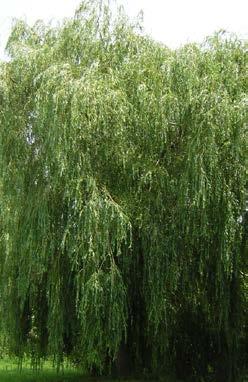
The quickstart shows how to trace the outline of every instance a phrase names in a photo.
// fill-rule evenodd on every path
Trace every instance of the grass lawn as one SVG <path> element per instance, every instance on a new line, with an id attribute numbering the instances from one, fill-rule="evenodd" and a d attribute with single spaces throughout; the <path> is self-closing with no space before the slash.
<path id="1" fill-rule="evenodd" d="M 88 377 L 84 375 L 84 373 L 72 367 L 65 367 L 63 374 L 61 371 L 58 375 L 56 371 L 52 366 L 52 362 L 47 362 L 46 361 L 41 371 L 38 372 L 32 371 L 29 361 L 23 362 L 22 372 L 19 371 L 17 361 L 10 359 L 0 359 L 0 382 L 111 382 L 120 382 L 120 379 L 114 380 L 106 377 L 98 378 Z M 166 378 L 160 381 L 167 382 L 175 382 L 175 380 L 170 378 Z M 138 382 L 133 380 L 125 380 L 125 382 Z M 181 380 L 176 382 L 182 382 Z"/>
<path id="2" fill-rule="evenodd" d="M 27 363 L 23 363 L 23 368 L 21 374 L 18 369 L 17 362 L 10 360 L 0 360 L 0 381 L 3 382 L 83 382 L 90 382 L 80 372 L 72 368 L 65 368 L 64 373 L 57 374 L 56 372 L 49 363 L 45 363 L 42 371 L 38 372 L 34 372 L 30 369 L 30 365 Z"/>

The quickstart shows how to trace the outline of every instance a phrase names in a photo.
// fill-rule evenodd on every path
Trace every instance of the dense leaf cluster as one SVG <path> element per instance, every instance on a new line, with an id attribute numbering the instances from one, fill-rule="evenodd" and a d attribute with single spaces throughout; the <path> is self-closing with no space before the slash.
<path id="1" fill-rule="evenodd" d="M 21 21 L 16 23 L 8 42 L 9 62 L 1 63 L 0 70 L 1 258 L 1 322 L 11 350 L 20 356 L 27 352 L 38 358 L 52 353 L 60 363 L 65 353 L 89 369 L 107 372 L 115 367 L 121 372 L 128 367 L 137 373 L 151 373 L 155 375 L 173 370 L 184 377 L 216 373 L 221 379 L 226 372 L 231 381 L 246 362 L 247 320 L 247 232 L 245 206 L 247 195 L 247 128 L 247 44 L 231 36 L 219 34 L 207 39 L 203 45 L 190 44 L 173 51 L 143 35 L 138 25 L 133 27 L 121 11 L 113 18 L 108 7 L 92 2 L 83 2 L 73 18 L 56 27 L 46 26 L 39 21 L 31 28 Z"/>

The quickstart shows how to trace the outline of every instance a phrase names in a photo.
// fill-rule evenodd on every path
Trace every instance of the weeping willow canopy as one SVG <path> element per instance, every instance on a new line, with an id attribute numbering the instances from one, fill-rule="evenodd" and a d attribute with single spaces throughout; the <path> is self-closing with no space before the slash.
<path id="1" fill-rule="evenodd" d="M 234 37 L 219 33 L 207 39 L 203 45 L 190 44 L 173 51 L 143 35 L 138 25 L 132 26 L 122 11 L 112 18 L 109 8 L 91 1 L 82 3 L 74 17 L 57 27 L 47 26 L 39 21 L 31 28 L 22 21 L 17 21 L 8 42 L 7 49 L 10 59 L 0 65 L 0 118 L 1 296 L 1 325 L 10 350 L 21 357 L 28 352 L 38 359 L 53 354 L 60 363 L 65 353 L 85 367 L 104 371 L 114 362 L 120 363 L 129 356 L 133 370 L 143 373 L 147 370 L 158 373 L 181 368 L 188 374 L 204 373 L 220 368 L 220 359 L 230 375 L 241 366 L 247 334 L 247 232 L 245 206 L 247 195 L 248 154 L 247 101 L 247 44 Z"/>

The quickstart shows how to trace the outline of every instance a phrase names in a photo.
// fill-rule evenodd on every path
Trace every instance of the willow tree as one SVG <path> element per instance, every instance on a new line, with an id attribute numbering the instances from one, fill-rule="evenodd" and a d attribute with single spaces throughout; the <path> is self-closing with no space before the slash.
<path id="1" fill-rule="evenodd" d="M 157 375 L 173 371 L 197 378 L 211 371 L 224 380 L 233 380 L 244 363 L 247 320 L 247 250 L 245 224 L 245 206 L 247 185 L 247 44 L 232 36 L 219 34 L 207 39 L 203 45 L 190 44 L 173 51 L 143 35 L 138 25 L 131 25 L 121 10 L 114 18 L 107 6 L 90 1 L 82 3 L 74 17 L 57 27 L 47 26 L 38 21 L 32 28 L 21 21 L 16 22 L 7 45 L 9 61 L 1 64 L 0 100 L 1 226 L 1 321 L 10 351 L 20 357 L 29 352 L 35 361 L 52 354 L 59 365 L 65 355 L 94 372 L 110 373 L 115 369 L 121 374 L 128 368 L 132 373 Z"/>

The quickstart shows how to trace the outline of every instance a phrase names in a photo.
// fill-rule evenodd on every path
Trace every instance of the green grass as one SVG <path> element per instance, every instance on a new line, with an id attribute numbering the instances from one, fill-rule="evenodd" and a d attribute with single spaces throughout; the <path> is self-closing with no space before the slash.
<path id="1" fill-rule="evenodd" d="M 114 380 L 106 377 L 96 378 L 91 377 L 84 375 L 84 373 L 70 366 L 64 367 L 64 372 L 57 373 L 55 369 L 52 366 L 52 362 L 46 361 L 43 366 L 42 370 L 38 372 L 33 371 L 30 365 L 30 361 L 23 362 L 22 371 L 20 372 L 18 368 L 17 360 L 12 359 L 8 358 L 3 358 L 5 359 L 0 359 L 0 382 L 111 382 L 118 382 L 121 380 L 119 379 Z M 175 382 L 175 380 L 168 377 L 160 381 L 167 382 Z M 137 381 L 133 380 L 125 380 L 125 382 L 138 382 Z"/>
<path id="2" fill-rule="evenodd" d="M 18 369 L 17 362 L 11 360 L 5 359 L 0 361 L 0 381 L 3 382 L 83 382 L 81 381 L 88 382 L 81 372 L 76 370 L 72 368 L 65 368 L 63 374 L 61 371 L 58 375 L 56 372 L 52 367 L 50 362 L 46 362 L 42 370 L 38 372 L 32 371 L 28 362 L 23 363 L 22 373 Z"/>

